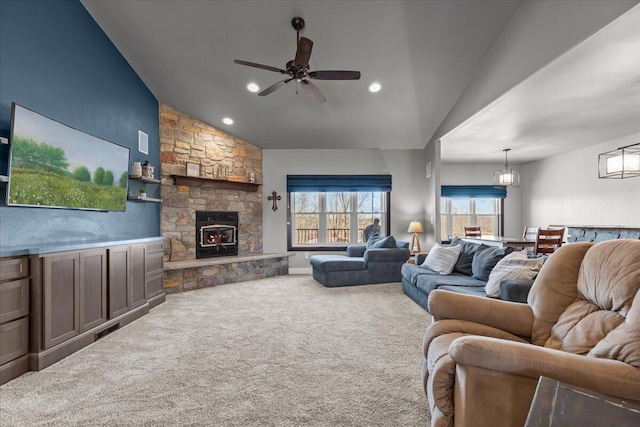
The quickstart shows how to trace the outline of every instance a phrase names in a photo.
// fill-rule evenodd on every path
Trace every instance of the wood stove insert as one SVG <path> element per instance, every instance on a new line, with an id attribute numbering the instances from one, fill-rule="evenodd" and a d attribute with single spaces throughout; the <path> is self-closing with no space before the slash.
<path id="1" fill-rule="evenodd" d="M 196 259 L 213 257 L 238 255 L 238 212 L 196 211 Z"/>

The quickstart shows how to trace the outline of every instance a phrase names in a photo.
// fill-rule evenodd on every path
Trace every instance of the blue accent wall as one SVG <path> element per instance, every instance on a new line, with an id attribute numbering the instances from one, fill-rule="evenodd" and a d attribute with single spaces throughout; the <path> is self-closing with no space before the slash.
<path id="1" fill-rule="evenodd" d="M 0 1 L 0 136 L 10 137 L 11 103 L 15 102 L 46 116 L 80 130 L 129 148 L 131 162 L 147 160 L 158 168 L 160 163 L 159 144 L 159 109 L 157 100 L 78 0 L 30 0 L 26 1 Z M 63 209 L 7 207 L 5 202 L 6 184 L 0 184 L 2 203 L 0 210 L 0 246 L 30 245 L 111 239 L 152 237 L 160 236 L 160 204 L 127 202 L 126 212 L 99 212 Z M 138 129 L 149 135 L 149 155 L 138 152 Z M 8 150 L 5 145 L 0 152 L 0 174 L 7 174 Z M 149 196 L 159 196 L 159 185 L 146 184 Z M 131 182 L 130 192 L 139 190 L 140 183 Z"/>

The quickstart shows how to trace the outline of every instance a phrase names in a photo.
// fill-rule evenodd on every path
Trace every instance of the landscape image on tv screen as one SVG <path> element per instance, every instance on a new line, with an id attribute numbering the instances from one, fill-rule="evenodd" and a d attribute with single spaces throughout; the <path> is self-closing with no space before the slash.
<path id="1" fill-rule="evenodd" d="M 10 155 L 10 177 L 7 195 L 9 206 L 47 207 L 112 211 L 124 211 L 126 207 L 128 178 L 129 149 L 75 129 L 34 112 L 17 104 L 13 104 Z"/>

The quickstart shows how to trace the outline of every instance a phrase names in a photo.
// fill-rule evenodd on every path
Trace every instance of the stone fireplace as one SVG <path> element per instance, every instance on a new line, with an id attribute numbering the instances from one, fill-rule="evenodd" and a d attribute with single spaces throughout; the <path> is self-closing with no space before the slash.
<path id="1" fill-rule="evenodd" d="M 262 189 L 262 150 L 168 106 L 160 104 L 161 196 L 161 233 L 166 239 L 165 244 L 163 286 L 166 293 L 171 293 L 288 274 L 288 253 L 263 254 Z M 226 173 L 224 178 L 214 177 L 214 172 L 222 168 Z M 187 176 L 187 162 L 197 164 Z M 200 169 L 200 176 L 193 176 L 192 171 Z"/>
<path id="2" fill-rule="evenodd" d="M 197 248 L 199 237 L 196 225 L 198 212 L 234 212 L 237 216 L 234 237 L 227 233 L 225 238 L 235 237 L 235 256 L 262 253 L 263 232 L 262 217 L 262 190 L 256 186 L 262 183 L 262 149 L 241 140 L 166 105 L 160 104 L 161 176 L 162 181 L 161 234 L 166 237 L 165 252 L 165 262 L 200 259 Z M 184 182 L 175 183 L 172 175 L 186 175 L 186 162 L 198 164 L 203 178 L 211 177 L 215 169 L 223 164 L 228 173 L 224 186 L 216 185 L 222 183 L 196 177 Z M 214 244 L 205 242 L 209 252 L 226 252 L 227 242 Z M 255 181 L 254 188 L 246 190 L 242 185 L 248 182 L 251 175 Z M 211 237 L 212 229 L 204 229 Z M 235 189 L 233 184 L 239 184 Z"/>
<path id="3" fill-rule="evenodd" d="M 197 211 L 195 227 L 196 253 L 196 259 L 224 256 L 229 256 L 238 255 L 238 242 L 237 238 L 238 222 L 238 212 Z"/>

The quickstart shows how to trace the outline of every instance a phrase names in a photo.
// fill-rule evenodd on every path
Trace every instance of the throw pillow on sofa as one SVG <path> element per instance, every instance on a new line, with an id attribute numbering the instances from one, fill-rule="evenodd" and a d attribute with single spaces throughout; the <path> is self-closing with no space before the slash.
<path id="1" fill-rule="evenodd" d="M 422 265 L 443 275 L 447 275 L 452 272 L 460 254 L 460 245 L 444 247 L 436 243 L 431 249 Z"/>
<path id="2" fill-rule="evenodd" d="M 513 279 L 521 279 L 530 280 L 535 278 L 540 270 L 544 262 L 544 258 L 527 258 L 526 251 L 514 252 L 506 256 L 498 262 L 491 272 L 485 288 L 487 296 L 497 298 L 499 294 L 500 283 L 504 280 Z"/>
<path id="3" fill-rule="evenodd" d="M 384 237 L 377 234 L 373 234 L 368 240 L 366 244 L 367 249 L 378 248 L 397 248 L 395 237 L 391 236 Z"/>
<path id="4" fill-rule="evenodd" d="M 472 277 L 487 282 L 490 273 L 498 262 L 507 255 L 513 252 L 515 248 L 509 247 L 503 248 L 486 246 L 485 248 L 479 248 L 474 255 L 472 263 Z"/>
<path id="5" fill-rule="evenodd" d="M 460 245 L 461 251 L 458 259 L 455 265 L 453 271 L 464 274 L 468 276 L 472 276 L 472 265 L 473 257 L 479 248 L 488 248 L 488 246 L 483 244 L 483 245 L 476 243 L 464 241 L 456 236 L 451 242 L 450 246 Z"/>

